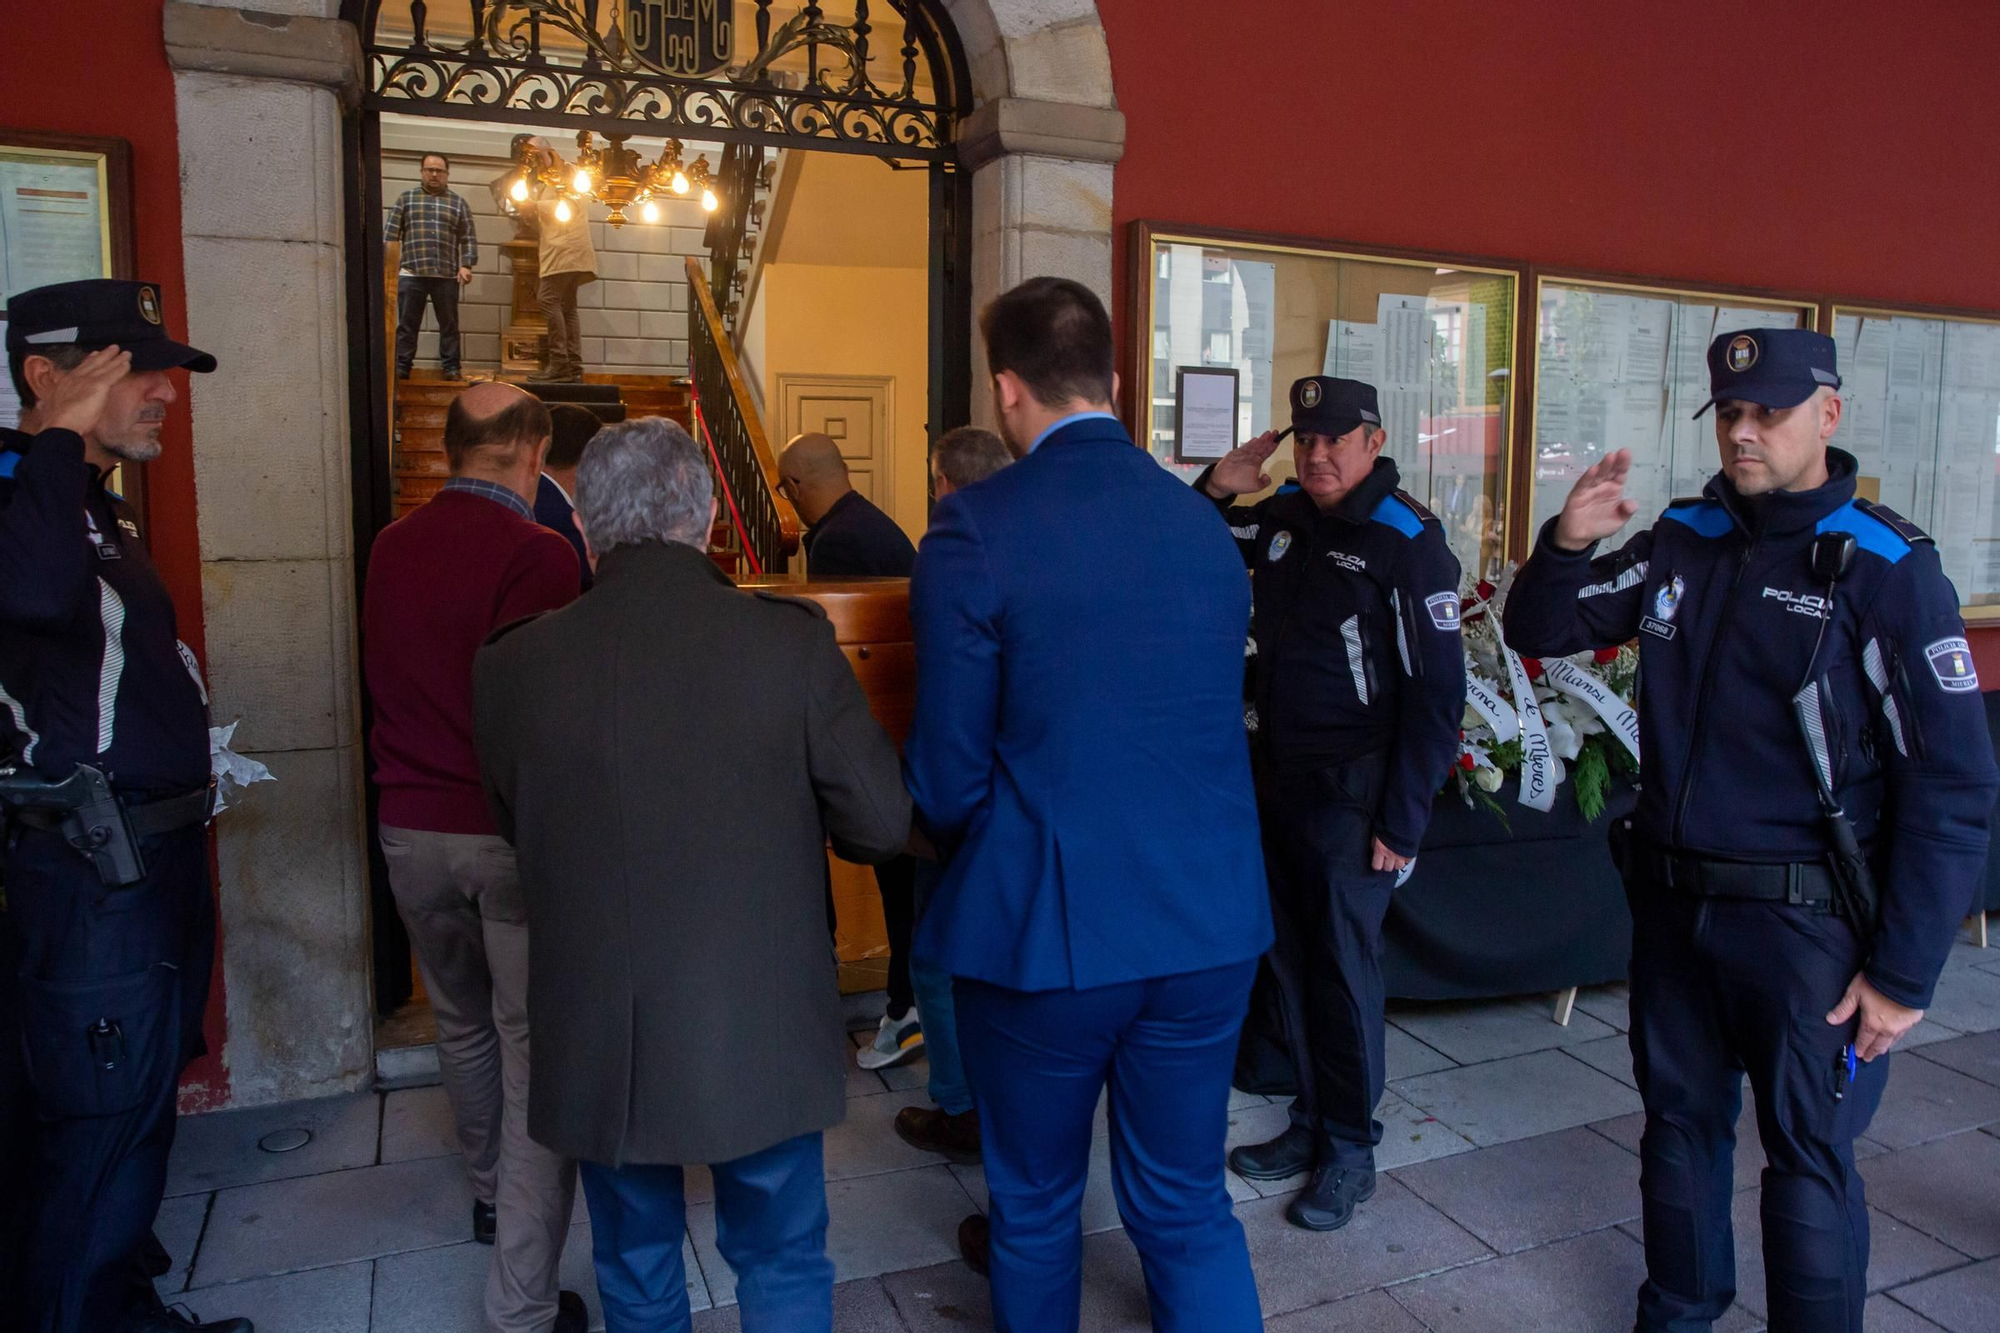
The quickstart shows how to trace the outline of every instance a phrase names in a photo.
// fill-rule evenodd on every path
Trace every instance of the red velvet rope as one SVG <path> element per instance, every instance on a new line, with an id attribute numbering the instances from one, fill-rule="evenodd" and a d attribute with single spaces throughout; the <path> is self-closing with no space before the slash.
<path id="1" fill-rule="evenodd" d="M 753 574 L 759 577 L 763 576 L 764 570 L 754 550 L 718 453 L 706 425 L 705 417 L 701 409 L 698 396 L 690 385 L 691 413 L 714 464 L 715 472 L 739 540 L 739 548 L 750 564 Z"/>

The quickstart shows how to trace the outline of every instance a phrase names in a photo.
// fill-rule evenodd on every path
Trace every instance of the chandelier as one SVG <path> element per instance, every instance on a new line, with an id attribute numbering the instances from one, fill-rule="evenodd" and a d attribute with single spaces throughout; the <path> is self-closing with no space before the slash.
<path id="1" fill-rule="evenodd" d="M 573 215 L 572 205 L 595 201 L 610 209 L 606 220 L 616 229 L 627 221 L 626 209 L 638 206 L 640 220 L 653 225 L 663 216 L 655 199 L 667 196 L 684 197 L 697 190 L 703 210 L 714 212 L 719 206 L 712 173 L 705 156 L 698 156 L 692 165 L 683 166 L 681 141 L 671 138 L 655 162 L 645 163 L 640 153 L 625 146 L 628 135 L 608 134 L 603 148 L 595 146 L 592 131 L 584 130 L 577 133 L 577 156 L 574 164 L 565 163 L 558 153 L 524 141 L 517 152 L 517 177 L 507 193 L 517 203 L 525 203 L 531 196 L 530 181 L 537 181 L 557 194 L 556 220 L 567 223 Z"/>

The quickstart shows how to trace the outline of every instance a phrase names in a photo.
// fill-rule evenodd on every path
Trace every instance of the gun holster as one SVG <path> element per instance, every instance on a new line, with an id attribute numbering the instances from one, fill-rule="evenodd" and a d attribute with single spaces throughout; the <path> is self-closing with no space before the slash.
<path id="1" fill-rule="evenodd" d="M 145 867 L 127 807 L 112 790 L 103 772 L 80 763 L 70 777 L 55 783 L 30 770 L 15 768 L 0 769 L 0 804 L 14 820 L 31 827 L 59 833 L 69 845 L 89 859 L 106 888 L 123 888 L 144 881 Z"/>

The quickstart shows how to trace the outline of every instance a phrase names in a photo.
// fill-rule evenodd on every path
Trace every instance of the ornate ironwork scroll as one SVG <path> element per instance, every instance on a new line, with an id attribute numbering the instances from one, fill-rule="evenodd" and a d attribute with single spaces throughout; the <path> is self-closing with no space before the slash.
<path id="1" fill-rule="evenodd" d="M 836 22 L 811 2 L 773 26 L 772 0 L 754 0 L 754 48 L 735 66 L 727 62 L 744 48 L 730 0 L 414 0 L 368 0 L 363 28 L 368 64 L 367 102 L 372 108 L 495 121 L 840 151 L 918 162 L 949 162 L 957 121 L 971 106 L 964 63 L 939 0 L 882 0 L 872 15 L 869 0 L 855 0 L 852 23 Z M 875 16 L 889 9 L 901 46 L 877 52 Z M 470 34 L 463 42 L 444 38 L 448 32 Z"/>

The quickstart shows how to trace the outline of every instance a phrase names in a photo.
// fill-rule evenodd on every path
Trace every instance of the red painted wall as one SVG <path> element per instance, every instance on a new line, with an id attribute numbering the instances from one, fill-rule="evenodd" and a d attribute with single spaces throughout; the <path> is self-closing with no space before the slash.
<path id="1" fill-rule="evenodd" d="M 1140 219 L 1529 261 L 1534 264 L 1896 303 L 1999 309 L 2000 111 L 1992 64 L 2000 46 L 2000 4 L 1979 0 L 1829 6 L 1816 0 L 1683 0 L 1675 5 L 1503 4 L 1488 0 L 1430 0 L 1421 6 L 1338 0 L 1219 5 L 1210 0 L 1097 0 L 1129 139 L 1114 182 L 1116 320 L 1126 338 L 1126 225 Z M 1971 635 L 1987 680 L 2000 687 L 2000 627 Z"/>
<path id="2" fill-rule="evenodd" d="M 0 80 L 0 126 L 120 137 L 132 144 L 132 187 L 137 275 L 160 286 L 168 326 L 178 339 L 187 337 L 174 84 L 162 40 L 162 0 L 97 0 L 90 4 L 38 5 L 35 20 L 7 26 L 7 76 Z M 162 458 L 147 466 L 149 539 L 152 552 L 176 605 L 181 636 L 204 661 L 194 475 L 188 414 L 184 402 L 169 415 Z M 206 1025 L 211 1053 L 189 1071 L 183 1104 L 211 1105 L 227 1097 L 227 1076 L 220 1059 L 223 1010 L 219 964 Z M 175 376 L 185 392 L 185 376 Z"/>

